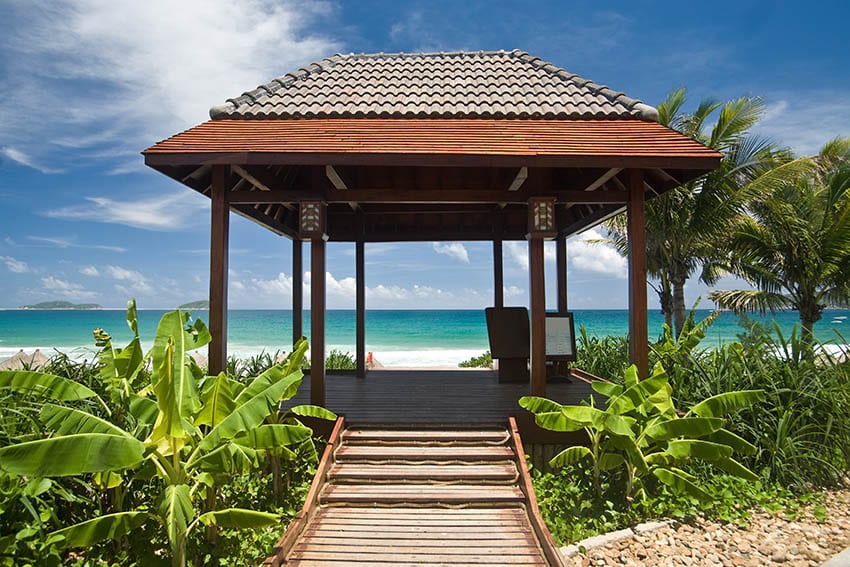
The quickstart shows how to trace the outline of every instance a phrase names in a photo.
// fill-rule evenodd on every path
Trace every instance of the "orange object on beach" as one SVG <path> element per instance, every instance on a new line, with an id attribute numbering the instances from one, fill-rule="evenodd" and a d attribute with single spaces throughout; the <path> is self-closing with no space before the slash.
<path id="1" fill-rule="evenodd" d="M 373 362 L 373 354 L 371 351 L 367 353 L 366 360 L 366 364 L 367 364 L 371 365 Z"/>

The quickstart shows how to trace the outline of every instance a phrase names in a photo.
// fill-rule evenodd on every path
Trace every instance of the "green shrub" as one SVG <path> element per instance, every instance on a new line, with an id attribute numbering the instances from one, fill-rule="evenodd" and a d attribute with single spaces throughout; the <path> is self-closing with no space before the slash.
<path id="1" fill-rule="evenodd" d="M 326 359 L 326 369 L 339 370 L 356 370 L 356 361 L 352 355 L 348 352 L 342 353 L 344 352 L 334 349 L 332 349 L 329 353 Z"/>
<path id="2" fill-rule="evenodd" d="M 493 359 L 489 350 L 482 354 L 463 361 L 457 365 L 461 368 L 492 368 L 493 364 Z"/>
<path id="3" fill-rule="evenodd" d="M 616 381 L 622 377 L 629 364 L 629 345 L 627 337 L 608 336 L 600 338 L 588 336 L 586 329 L 582 325 L 577 338 L 577 358 L 575 366 L 603 379 Z"/>

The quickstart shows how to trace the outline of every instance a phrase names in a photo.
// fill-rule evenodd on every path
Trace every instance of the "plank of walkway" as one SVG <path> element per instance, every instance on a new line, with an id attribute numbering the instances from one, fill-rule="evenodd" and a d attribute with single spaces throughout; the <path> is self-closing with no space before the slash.
<path id="1" fill-rule="evenodd" d="M 328 485 L 319 497 L 322 503 L 405 503 L 433 503 L 455 504 L 478 503 L 519 502 L 525 500 L 521 490 L 515 486 L 446 485 L 410 484 L 388 484 L 384 485 Z"/>
<path id="2" fill-rule="evenodd" d="M 333 560 L 324 559 L 320 560 L 302 559 L 287 561 L 287 565 L 299 567 L 333 567 L 337 566 L 354 567 L 378 567 L 383 564 L 371 560 L 361 561 L 347 559 Z M 384 567 L 391 565 L 393 567 L 423 567 L 423 563 L 419 562 L 401 561 L 394 559 L 388 563 L 383 563 Z M 530 561 L 519 563 L 513 563 L 511 567 L 540 567 L 546 564 L 539 561 Z M 467 561 L 465 565 L 471 565 Z"/>
<path id="3" fill-rule="evenodd" d="M 326 561 L 341 561 L 348 565 L 353 561 L 359 561 L 377 563 L 390 563 L 394 565 L 401 563 L 410 563 L 422 565 L 468 565 L 472 564 L 495 565 L 529 565 L 546 566 L 539 553 L 525 553 L 519 552 L 509 555 L 488 555 L 480 553 L 459 554 L 419 553 L 393 551 L 389 553 L 369 553 L 367 548 L 359 552 L 336 552 L 316 550 L 294 550 L 289 558 L 290 562 L 303 560 Z"/>
<path id="4" fill-rule="evenodd" d="M 518 476 L 516 468 L 512 463 L 505 464 L 439 465 L 377 464 L 344 463 L 334 466 L 329 473 L 329 478 L 337 482 L 354 481 L 414 480 L 424 481 L 429 480 L 445 482 L 464 482 L 469 481 L 488 482 L 511 482 L 516 480 Z"/>
<path id="5" fill-rule="evenodd" d="M 400 460 L 427 461 L 461 460 L 466 461 L 488 461 L 512 459 L 513 453 L 509 447 L 498 446 L 486 447 L 455 447 L 433 446 L 355 446 L 343 445 L 335 454 L 337 460 L 396 461 Z"/>
<path id="6" fill-rule="evenodd" d="M 468 518 L 497 520 L 512 519 L 523 522 L 527 520 L 524 509 L 515 505 L 514 507 L 484 508 L 471 507 L 448 510 L 444 508 L 407 507 L 391 508 L 345 507 L 323 507 L 317 510 L 316 517 L 324 519 L 343 518 L 367 518 L 375 516 L 386 518 L 442 519 L 464 519 Z"/>
<path id="7" fill-rule="evenodd" d="M 358 429 L 350 429 L 345 432 L 344 439 L 346 443 L 353 443 L 378 441 L 383 443 L 408 442 L 428 442 L 465 443 L 469 442 L 476 443 L 501 443 L 506 441 L 506 436 L 504 430 L 415 430 Z"/>

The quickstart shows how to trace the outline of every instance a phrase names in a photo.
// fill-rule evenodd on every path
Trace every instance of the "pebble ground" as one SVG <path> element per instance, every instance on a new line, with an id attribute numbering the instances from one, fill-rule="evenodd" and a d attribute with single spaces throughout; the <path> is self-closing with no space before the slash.
<path id="1" fill-rule="evenodd" d="M 754 513 L 744 526 L 706 521 L 702 519 L 663 528 L 626 539 L 567 558 L 567 564 L 573 567 L 606 566 L 654 566 L 667 567 L 696 566 L 721 567 L 758 567 L 768 565 L 781 565 L 789 567 L 817 567 L 850 545 L 850 488 L 825 493 L 822 503 L 827 511 L 825 522 L 818 522 L 811 506 L 800 510 L 795 518 L 790 519 L 783 513 Z"/>

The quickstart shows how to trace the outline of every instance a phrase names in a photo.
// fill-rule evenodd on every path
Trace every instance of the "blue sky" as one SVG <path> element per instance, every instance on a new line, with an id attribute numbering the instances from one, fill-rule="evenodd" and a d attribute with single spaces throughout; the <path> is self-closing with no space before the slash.
<path id="1" fill-rule="evenodd" d="M 139 152 L 159 140 L 206 120 L 209 107 L 280 75 L 337 52 L 372 52 L 521 49 L 655 106 L 674 87 L 688 87 L 691 100 L 759 95 L 767 102 L 767 113 L 757 131 L 803 155 L 813 153 L 829 138 L 850 133 L 850 53 L 845 42 L 850 10 L 845 2 L 595 2 L 401 1 L 279 2 L 259 0 L 148 0 L 141 2 L 106 0 L 5 0 L 0 6 L 4 29 L 0 45 L 0 309 L 56 299 L 121 307 L 133 296 L 143 308 L 164 308 L 206 297 L 208 288 L 209 202 L 203 197 L 144 166 Z M 369 308 L 480 308 L 492 303 L 491 246 L 484 243 L 366 244 L 368 303 Z M 235 215 L 231 220 L 230 303 L 233 308 L 288 308 L 291 304 L 291 243 Z M 623 308 L 627 305 L 625 262 L 610 250 L 584 243 L 594 232 L 570 240 L 569 299 L 571 308 Z M 329 244 L 328 307 L 345 309 L 354 305 L 354 245 Z M 505 250 L 507 301 L 513 305 L 528 301 L 525 243 L 512 243 Z M 689 284 L 688 302 L 706 293 L 704 286 Z M 551 250 L 549 279 L 554 279 Z"/>

